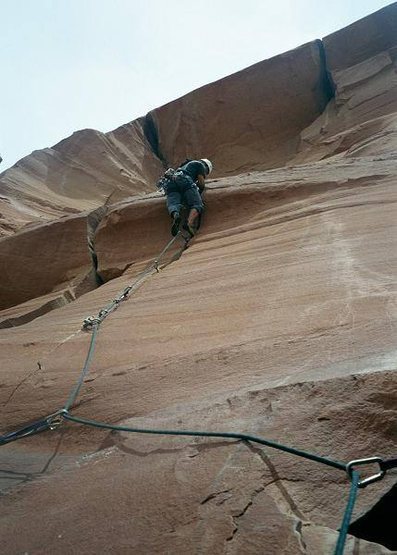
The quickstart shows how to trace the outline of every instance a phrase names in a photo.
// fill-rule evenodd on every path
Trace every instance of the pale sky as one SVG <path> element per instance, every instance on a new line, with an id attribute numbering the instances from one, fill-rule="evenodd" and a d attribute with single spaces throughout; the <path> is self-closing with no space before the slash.
<path id="1" fill-rule="evenodd" d="M 0 0 L 0 153 L 3 158 L 1 172 L 32 151 L 53 145 L 78 129 L 91 128 L 106 132 L 145 114 L 150 110 L 205 84 L 317 38 L 321 38 L 391 3 L 383 0 Z"/>

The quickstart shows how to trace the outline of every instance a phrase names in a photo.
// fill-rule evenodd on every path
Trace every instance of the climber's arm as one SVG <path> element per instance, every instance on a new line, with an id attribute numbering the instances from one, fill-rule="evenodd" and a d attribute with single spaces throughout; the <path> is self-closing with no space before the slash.
<path id="1" fill-rule="evenodd" d="M 201 194 L 204 190 L 205 186 L 205 178 L 203 175 L 199 174 L 196 182 L 198 186 L 200 192 Z"/>

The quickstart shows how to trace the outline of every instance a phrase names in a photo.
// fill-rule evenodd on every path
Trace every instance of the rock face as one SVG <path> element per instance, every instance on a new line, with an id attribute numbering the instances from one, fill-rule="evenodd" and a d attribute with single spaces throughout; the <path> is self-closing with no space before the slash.
<path id="1" fill-rule="evenodd" d="M 295 152 L 300 132 L 322 113 L 331 95 L 331 88 L 325 69 L 321 41 L 314 41 L 292 51 L 254 65 L 247 69 L 191 93 L 152 112 L 152 116 L 157 128 L 159 137 L 159 152 L 172 166 L 197 152 L 213 160 L 217 176 L 236 174 L 248 169 L 277 167 L 286 164 Z"/>
<path id="2" fill-rule="evenodd" d="M 191 93 L 106 136 L 92 132 L 81 133 L 44 152 L 35 153 L 1 176 L 7 185 L 9 235 L 0 241 L 2 279 L 0 322 L 2 433 L 61 409 L 79 378 L 92 335 L 80 329 L 84 317 L 95 315 L 127 286 L 135 284 L 130 296 L 101 325 L 91 366 L 71 413 L 84 418 L 139 428 L 246 432 L 342 462 L 375 455 L 386 459 L 396 456 L 396 356 L 397 322 L 396 277 L 397 196 L 395 47 L 397 3 L 345 29 Z M 3 553 L 165 553 L 238 554 L 333 554 L 350 484 L 343 471 L 256 444 L 231 439 L 134 434 L 91 428 L 64 420 L 59 428 L 0 447 L 0 487 L 5 493 L 0 513 Z M 205 194 L 207 208 L 201 231 L 187 249 L 181 236 L 159 257 L 169 239 L 169 221 L 161 194 L 148 192 L 163 165 L 195 153 L 213 157 L 218 169 Z M 365 540 L 349 535 L 345 554 L 385 554 L 397 551 L 394 529 L 381 533 L 370 520 Z M 353 520 L 367 513 L 393 487 L 393 472 L 359 492 Z M 63 163 L 53 166 L 51 181 L 43 177 L 58 150 Z M 51 209 L 43 203 L 51 182 L 54 195 Z M 87 168 L 97 176 L 98 187 L 84 177 Z M 67 173 L 80 164 L 76 182 Z M 134 176 L 127 186 L 120 168 Z M 118 159 L 108 162 L 117 141 Z M 40 159 L 40 172 L 27 171 Z M 25 188 L 31 174 L 34 186 Z"/>
<path id="3" fill-rule="evenodd" d="M 397 24 L 397 16 L 396 3 L 358 22 L 327 37 L 323 41 L 327 64 L 327 70 L 335 90 L 335 98 L 331 100 L 323 114 L 301 134 L 303 154 L 302 160 L 308 160 L 307 146 L 312 145 L 312 159 L 331 155 L 341 151 L 346 156 L 358 156 L 370 154 L 378 155 L 395 152 L 397 96 L 397 77 L 396 70 L 397 48 L 395 31 Z"/>
<path id="4" fill-rule="evenodd" d="M 258 64 L 200 89 L 112 132 L 105 134 L 92 130 L 81 131 L 51 148 L 36 152 L 20 161 L 14 167 L 0 175 L 0 229 L 5 236 L 29 223 L 56 218 L 63 214 L 110 204 L 132 195 L 155 190 L 154 183 L 162 172 L 163 165 L 176 165 L 189 156 L 207 156 L 214 161 L 216 176 L 235 174 L 245 169 L 276 167 L 285 164 L 296 151 L 300 132 L 321 114 L 330 97 L 330 85 L 325 69 L 321 41 L 315 41 L 297 49 Z"/>
<path id="5" fill-rule="evenodd" d="M 3 235 L 8 235 L 32 222 L 40 222 L 55 219 L 64 215 L 97 208 L 138 193 L 143 194 L 153 189 L 153 184 L 162 170 L 161 162 L 153 153 L 145 135 L 146 121 L 142 118 L 106 134 L 88 129 L 76 133 L 51 148 L 34 152 L 0 175 L 0 230 Z"/>
<path id="6" fill-rule="evenodd" d="M 0 309 L 9 307 L 50 292 L 54 289 L 62 288 L 66 284 L 75 287 L 85 279 L 92 272 L 92 265 L 87 243 L 87 218 L 83 215 L 76 215 L 63 218 L 54 222 L 39 226 L 33 229 L 19 232 L 6 239 L 0 240 L 0 270 L 2 278 L 0 284 Z"/>

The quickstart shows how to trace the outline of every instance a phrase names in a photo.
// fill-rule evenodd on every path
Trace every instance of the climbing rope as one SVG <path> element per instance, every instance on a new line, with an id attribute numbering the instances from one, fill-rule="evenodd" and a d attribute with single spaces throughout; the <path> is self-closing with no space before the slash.
<path id="1" fill-rule="evenodd" d="M 13 441 L 37 434 L 46 431 L 50 429 L 54 429 L 61 422 L 60 415 L 64 411 L 60 410 L 56 412 L 21 428 L 15 431 L 0 436 L 0 446 L 7 444 Z"/>
<path id="2" fill-rule="evenodd" d="M 335 555 L 343 555 L 347 536 L 353 512 L 354 506 L 357 496 L 359 484 L 359 477 L 360 479 L 359 472 L 353 471 L 352 476 L 351 488 L 350 489 L 348 501 L 345 509 L 335 550 Z"/>
<path id="3" fill-rule="evenodd" d="M 129 285 L 114 299 L 106 306 L 100 310 L 97 316 L 90 316 L 85 318 L 83 322 L 82 329 L 86 331 L 92 331 L 90 343 L 84 365 L 77 382 L 71 392 L 67 401 L 62 409 L 45 417 L 31 423 L 15 431 L 0 436 L 0 446 L 25 437 L 31 436 L 44 431 L 55 429 L 62 421 L 61 415 L 66 414 L 73 405 L 79 393 L 89 369 L 95 349 L 96 338 L 101 324 L 112 312 L 117 309 L 121 302 L 129 298 L 149 276 L 168 266 L 169 262 L 161 265 L 164 257 L 178 239 L 182 238 L 183 244 L 171 260 L 174 260 L 176 256 L 179 258 L 188 245 L 190 238 L 186 237 L 180 230 L 178 234 L 169 241 L 157 257 L 147 265 L 145 269 L 138 275 L 134 282 Z"/>
<path id="4" fill-rule="evenodd" d="M 92 358 L 94 354 L 96 339 L 98 333 L 99 327 L 99 323 L 94 323 L 92 326 L 92 333 L 89 347 L 84 365 L 82 371 L 78 380 L 74 388 L 71 392 L 67 401 L 64 407 L 64 410 L 67 411 L 72 407 L 78 395 L 83 384 L 85 378 L 89 370 Z"/>
<path id="5" fill-rule="evenodd" d="M 178 234 L 169 241 L 158 256 L 146 266 L 146 268 L 141 272 L 133 283 L 128 286 L 114 299 L 106 306 L 100 310 L 97 316 L 90 316 L 84 319 L 83 324 L 83 329 L 87 331 L 93 329 L 94 325 L 99 325 L 115 310 L 116 310 L 121 302 L 128 299 L 130 295 L 138 289 L 150 275 L 157 273 L 175 259 L 175 257 L 179 258 L 188 245 L 190 238 L 187 238 L 180 230 Z M 170 262 L 160 266 L 164 257 L 180 236 L 183 239 L 184 243 L 171 260 Z"/>
<path id="6" fill-rule="evenodd" d="M 213 437 L 231 439 L 235 439 L 248 442 L 260 444 L 317 462 L 339 469 L 346 471 L 348 465 L 325 457 L 320 456 L 297 449 L 260 437 L 242 433 L 181 430 L 149 429 L 128 427 L 109 424 L 70 415 L 67 410 L 61 414 L 65 419 L 85 425 L 93 427 L 125 432 L 148 434 L 179 436 L 208 437 Z"/>
<path id="7" fill-rule="evenodd" d="M 85 379 L 88 373 L 95 350 L 96 341 L 101 323 L 125 300 L 152 274 L 159 271 L 178 258 L 187 247 L 190 240 L 179 231 L 167 244 L 156 259 L 148 265 L 132 284 L 128 286 L 110 303 L 99 311 L 98 315 L 85 318 L 83 322 L 83 330 L 92 331 L 90 343 L 82 371 L 63 408 L 18 430 L 0 436 L 0 446 L 39 433 L 57 428 L 64 420 L 92 427 L 123 432 L 176 436 L 205 437 L 213 437 L 231 439 L 262 445 L 332 467 L 346 472 L 351 484 L 349 496 L 342 522 L 334 555 L 343 555 L 348 531 L 352 516 L 358 489 L 382 479 L 388 470 L 397 468 L 397 458 L 386 460 L 376 457 L 353 460 L 348 463 L 341 462 L 278 443 L 274 441 L 249 434 L 232 432 L 154 429 L 129 427 L 104 423 L 94 420 L 73 416 L 70 412 L 78 396 Z M 378 464 L 380 471 L 367 478 L 360 480 L 360 475 L 355 467 L 370 464 Z M 161 261 L 180 235 L 184 240 L 184 244 L 168 263 L 161 266 Z"/>

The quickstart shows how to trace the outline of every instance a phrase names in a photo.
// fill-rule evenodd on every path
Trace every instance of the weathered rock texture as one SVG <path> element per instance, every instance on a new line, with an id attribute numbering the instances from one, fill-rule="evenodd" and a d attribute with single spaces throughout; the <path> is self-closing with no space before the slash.
<path id="1" fill-rule="evenodd" d="M 286 163 L 295 153 L 300 132 L 323 111 L 331 95 L 331 89 L 325 68 L 321 41 L 314 41 L 294 50 L 257 64 L 238 73 L 202 88 L 156 110 L 151 113 L 159 134 L 159 153 L 173 165 L 195 152 L 203 152 L 213 161 L 218 175 L 236 174 L 248 169 L 277 167 Z"/>
<path id="2" fill-rule="evenodd" d="M 153 153 L 145 135 L 145 119 L 141 118 L 106 134 L 90 129 L 77 132 L 53 147 L 35 152 L 19 161 L 16 165 L 0 174 L 0 229 L 3 235 L 8 235 L 32 222 L 40 222 L 58 218 L 63 215 L 97 208 L 138 193 L 145 193 L 153 189 L 153 183 L 162 170 L 161 162 Z"/>
<path id="3" fill-rule="evenodd" d="M 91 274 L 92 264 L 88 249 L 87 236 L 87 217 L 83 215 L 75 215 L 66 217 L 51 223 L 35 227 L 34 229 L 21 231 L 8 238 L 0 240 L 0 309 L 9 307 L 50 292 L 55 288 L 61 288 L 67 285 L 76 286 Z M 94 286 L 96 280 L 92 279 Z"/>
<path id="4" fill-rule="evenodd" d="M 142 141 L 119 139 L 129 151 L 122 163 L 145 159 L 129 185 L 105 167 L 90 137 L 70 138 L 62 167 L 54 166 L 52 187 L 66 199 L 53 213 L 42 205 L 48 183 L 43 178 L 49 153 L 36 153 L 22 163 L 46 157 L 29 202 L 22 192 L 27 174 L 22 172 L 11 187 L 9 170 L 3 175 L 21 210 L 10 214 L 12 230 L 20 228 L 22 211 L 29 205 L 35 213 L 25 216 L 29 226 L 0 241 L 2 276 L 0 327 L 2 430 L 10 430 L 61 408 L 81 373 L 91 336 L 81 330 L 82 319 L 104 306 L 138 277 L 169 240 L 169 221 L 159 193 L 145 194 L 164 160 L 171 163 L 191 154 L 212 156 L 219 170 L 206 191 L 207 210 L 200 233 L 178 259 L 183 241 L 178 239 L 160 272 L 149 275 L 101 326 L 92 366 L 72 412 L 86 418 L 141 427 L 247 432 L 342 461 L 376 455 L 386 458 L 396 456 L 397 204 L 395 49 L 397 4 L 393 5 L 329 37 L 257 65 L 151 112 L 140 126 Z M 3 553 L 81 553 L 320 554 L 332 554 L 350 486 L 343 472 L 276 451 L 230 440 L 138 435 L 107 432 L 64 422 L 59 429 L 0 447 L 0 486 L 6 494 L 0 509 Z M 394 529 L 380 537 L 374 524 L 369 541 L 349 536 L 346 554 L 388 554 L 397 547 Z M 353 518 L 363 515 L 392 487 L 396 475 L 390 471 L 384 479 L 360 492 Z M 67 167 L 84 151 L 87 166 L 102 175 L 101 185 L 92 189 L 81 173 L 76 187 L 65 178 Z M 105 284 L 97 289 L 92 261 Z M 56 219 L 72 207 L 81 213 Z M 47 224 L 36 223 L 40 213 Z"/>
<path id="5" fill-rule="evenodd" d="M 396 40 L 397 12 L 395 3 L 390 6 L 342 30 L 327 37 L 323 41 L 329 77 L 335 89 L 335 98 L 331 100 L 321 116 L 301 134 L 302 141 L 301 148 L 305 151 L 301 159 L 308 160 L 307 146 L 312 145 L 312 160 L 342 152 L 347 156 L 358 156 L 374 154 L 378 156 L 384 153 L 395 153 L 397 96 L 397 78 L 396 67 L 397 49 Z M 294 160 L 299 161 L 299 157 Z"/>

